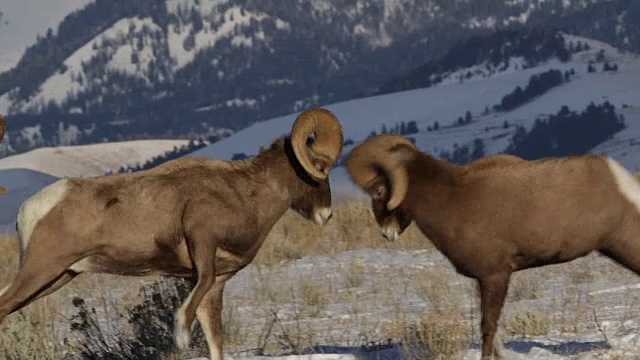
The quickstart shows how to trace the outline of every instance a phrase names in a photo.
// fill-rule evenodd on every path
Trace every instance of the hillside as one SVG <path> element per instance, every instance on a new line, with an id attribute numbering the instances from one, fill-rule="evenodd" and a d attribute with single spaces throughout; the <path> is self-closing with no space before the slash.
<path id="1" fill-rule="evenodd" d="M 531 129 L 538 119 L 557 113 L 565 106 L 576 112 L 584 111 L 592 103 L 600 106 L 606 102 L 612 105 L 618 115 L 625 118 L 626 127 L 595 146 L 592 152 L 608 155 L 621 160 L 629 170 L 640 170 L 640 158 L 635 151 L 640 111 L 640 57 L 631 53 L 626 53 L 601 42 L 569 35 L 563 35 L 567 43 L 588 43 L 588 49 L 575 53 L 570 61 L 549 60 L 525 69 L 515 67 L 486 76 L 473 77 L 462 82 L 446 80 L 455 79 L 456 73 L 464 73 L 465 68 L 451 75 L 438 85 L 425 88 L 376 96 L 332 104 L 327 106 L 342 122 L 347 143 L 343 151 L 343 157 L 356 144 L 364 140 L 373 132 L 380 132 L 382 128 L 393 129 L 399 124 L 414 121 L 419 132 L 410 135 L 422 149 L 438 157 L 465 147 L 471 148 L 480 141 L 485 155 L 505 151 L 520 128 Z M 275 137 L 288 133 L 296 113 L 257 123 L 191 154 L 227 160 L 256 154 L 260 146 L 270 144 Z M 118 167 L 117 162 L 122 160 L 116 147 L 111 149 L 112 155 L 95 154 L 80 161 L 69 156 L 76 147 L 70 147 L 68 152 L 60 149 L 55 162 L 35 156 L 41 152 L 34 151 L 27 157 L 31 169 L 60 176 L 72 174 L 94 174 Z M 494 106 L 500 103 L 503 97 L 519 87 L 526 88 L 532 76 L 544 73 L 550 70 L 575 71 L 569 81 L 560 84 L 508 111 L 494 110 Z M 356 196 L 362 198 L 363 194 L 352 184 L 343 167 L 337 167 L 332 171 L 331 182 L 335 198 L 340 201 Z M 28 161 L 15 156 L 0 160 L 0 169 L 12 168 Z M 617 64 L 617 71 L 601 71 L 605 63 Z M 460 125 L 458 120 L 470 112 L 470 121 Z M 131 164 L 143 160 L 132 157 L 122 164 Z M 598 69 L 595 73 L 588 71 L 589 64 Z M 438 130 L 433 130 L 435 121 L 440 124 Z M 101 159 L 112 159 L 103 164 Z"/>
<path id="2" fill-rule="evenodd" d="M 20 1 L 6 1 L 0 4 L 0 43 L 4 49 L 0 54 L 0 73 L 10 70 L 16 66 L 27 47 L 34 44 L 39 36 L 45 36 L 49 29 L 56 29 L 59 23 L 70 13 L 83 7 L 92 0 L 59 0 L 54 3 L 35 0 L 24 0 Z M 32 11 L 35 7 L 39 11 Z"/>
<path id="3" fill-rule="evenodd" d="M 576 53 L 570 61 L 549 60 L 534 67 L 507 70 L 485 77 L 478 77 L 463 82 L 453 81 L 425 88 L 376 96 L 333 104 L 327 106 L 342 122 L 346 139 L 358 144 L 373 132 L 380 132 L 383 126 L 389 129 L 402 122 L 415 121 L 420 132 L 412 135 L 420 148 L 438 156 L 444 151 L 452 151 L 454 146 L 471 145 L 476 138 L 483 141 L 486 154 L 504 152 L 518 125 L 530 129 L 538 117 L 546 117 L 559 111 L 566 105 L 572 110 L 583 111 L 590 103 L 601 104 L 608 100 L 630 125 L 637 121 L 640 93 L 640 57 L 634 54 L 622 52 L 604 43 L 574 36 L 564 35 L 569 43 L 580 41 L 589 45 L 589 49 Z M 296 114 L 292 114 L 253 125 L 193 154 L 226 159 L 230 159 L 237 153 L 255 154 L 261 145 L 270 143 L 271 139 L 287 132 Z M 575 74 L 569 81 L 548 91 L 509 111 L 492 110 L 493 106 L 500 103 L 502 98 L 518 87 L 525 87 L 532 75 L 543 73 L 553 68 L 562 72 L 574 70 Z M 618 64 L 618 70 L 604 72 L 600 70 L 606 61 Z M 456 119 L 464 115 L 468 110 L 471 114 L 471 122 L 458 126 Z M 590 74 L 588 67 L 592 61 L 599 70 Z M 440 124 L 438 131 L 429 131 L 436 121 Z M 629 127 L 618 135 L 628 134 L 634 127 Z M 346 146 L 343 155 L 348 153 L 352 146 Z M 598 63 L 595 58 L 605 59 Z"/>
<path id="4" fill-rule="evenodd" d="M 35 147 L 153 138 L 166 138 L 207 136 L 219 128 L 240 129 L 255 122 L 299 111 L 312 105 L 323 105 L 370 95 L 376 92 L 392 78 L 400 76 L 428 61 L 435 61 L 461 40 L 474 39 L 501 29 L 541 28 L 553 33 L 557 28 L 613 42 L 622 49 L 638 50 L 638 22 L 631 21 L 639 11 L 632 0 L 565 1 L 561 0 L 476 1 L 398 0 L 381 2 L 368 0 L 340 4 L 327 0 L 306 0 L 285 8 L 265 2 L 215 1 L 97 0 L 69 15 L 56 28 L 42 36 L 30 46 L 14 68 L 0 74 L 0 112 L 8 112 L 11 125 L 6 145 L 0 146 L 0 156 L 27 151 Z M 596 23 L 586 23 L 575 16 L 593 17 L 602 14 Z M 460 53 L 455 61 L 464 67 L 465 54 Z M 64 142 L 59 136 L 60 131 L 65 133 Z"/>
<path id="5" fill-rule="evenodd" d="M 224 327 L 228 341 L 227 351 L 237 360 L 371 359 L 388 355 L 393 360 L 406 360 L 396 340 L 416 341 L 416 325 L 433 336 L 418 343 L 425 354 L 433 349 L 449 353 L 455 358 L 467 359 L 478 358 L 478 302 L 471 282 L 454 271 L 450 263 L 422 237 L 409 230 L 400 242 L 383 242 L 368 210 L 368 201 L 337 205 L 335 219 L 324 228 L 310 226 L 296 214 L 287 215 L 275 228 L 255 261 L 230 281 L 225 293 Z M 564 114 L 581 114 L 597 108 L 623 122 L 589 151 L 619 158 L 628 169 L 640 169 L 636 138 L 640 129 L 640 56 L 620 50 L 601 42 L 572 35 L 562 35 L 566 44 L 588 44 L 563 61 L 552 56 L 526 68 L 516 53 L 500 71 L 483 71 L 484 63 L 455 69 L 431 86 L 330 104 L 326 107 L 335 113 L 343 125 L 346 144 L 343 155 L 374 132 L 404 130 L 421 149 L 438 156 L 481 143 L 484 155 L 502 152 L 541 123 Z M 640 351 L 636 303 L 638 294 L 637 277 L 596 253 L 576 262 L 515 273 L 500 327 L 508 347 L 518 359 L 599 359 L 632 358 Z M 253 154 L 276 137 L 288 133 L 297 112 L 256 123 L 191 154 L 227 160 Z M 131 278 L 117 282 L 97 282 L 98 276 L 84 278 L 103 287 L 84 285 L 82 293 L 72 288 L 59 295 L 66 315 L 79 309 L 70 306 L 70 296 L 81 296 L 98 311 L 89 315 L 99 318 L 108 338 L 126 325 L 127 318 L 115 316 L 121 308 L 114 306 L 119 295 L 135 291 Z M 0 231 L 12 233 L 17 207 L 29 195 L 56 179 L 44 173 L 12 168 L 22 161 L 6 164 L 12 157 L 0 160 L 0 183 L 10 191 L 0 197 Z M 60 153 L 55 163 L 72 165 L 46 171 L 93 172 L 104 151 L 117 153 L 118 142 L 91 152 L 91 161 L 76 163 L 71 156 L 77 146 Z M 333 191 L 340 200 L 363 196 L 350 181 L 343 167 L 336 167 L 330 176 Z M 307 344 L 319 344 L 310 350 L 329 353 L 312 356 L 285 355 Z M 48 165 L 35 150 L 31 153 L 33 170 L 44 171 Z M 44 326 L 33 317 L 28 320 L 13 317 L 13 326 Z M 69 323 L 60 319 L 45 336 L 51 336 L 54 326 L 68 334 Z M 265 349 L 282 357 L 253 356 L 247 354 Z M 459 74 L 478 73 L 459 81 Z M 167 312 L 170 325 L 175 308 Z M 146 314 L 150 302 L 141 302 Z"/>
<path id="6" fill-rule="evenodd" d="M 103 175 L 108 172 L 115 172 L 122 166 L 134 166 L 138 164 L 142 164 L 156 156 L 188 144 L 189 140 L 141 140 L 135 141 L 94 144 L 90 145 L 50 147 L 36 149 L 29 152 L 0 159 L 0 169 L 22 168 L 41 172 L 58 177 L 86 177 Z"/>

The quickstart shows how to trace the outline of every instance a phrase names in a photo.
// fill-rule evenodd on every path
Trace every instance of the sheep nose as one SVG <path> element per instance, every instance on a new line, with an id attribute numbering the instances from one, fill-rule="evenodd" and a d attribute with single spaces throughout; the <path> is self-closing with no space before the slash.
<path id="1" fill-rule="evenodd" d="M 398 236 L 398 232 L 396 229 L 387 227 L 383 227 L 385 228 L 382 228 L 382 234 L 386 240 L 390 241 L 394 241 L 397 240 Z"/>
<path id="2" fill-rule="evenodd" d="M 318 210 L 317 210 L 315 214 L 314 219 L 317 224 L 322 225 L 326 224 L 331 217 L 333 216 L 332 211 L 330 208 L 323 208 Z"/>

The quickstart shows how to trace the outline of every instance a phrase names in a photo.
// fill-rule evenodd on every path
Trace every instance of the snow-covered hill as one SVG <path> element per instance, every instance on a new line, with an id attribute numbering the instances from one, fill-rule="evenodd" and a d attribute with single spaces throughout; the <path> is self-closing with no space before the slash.
<path id="1" fill-rule="evenodd" d="M 622 52 L 604 43 L 573 36 L 566 36 L 569 41 L 581 41 L 590 45 L 590 49 L 576 54 L 571 62 L 551 61 L 536 67 L 499 72 L 489 77 L 478 77 L 459 82 L 449 82 L 433 87 L 389 94 L 326 105 L 341 121 L 346 139 L 350 139 L 357 143 L 363 141 L 373 131 L 379 132 L 383 125 L 390 128 L 401 122 L 416 121 L 420 132 L 412 135 L 420 148 L 437 156 L 442 150 L 452 150 L 454 144 L 463 145 L 472 143 L 474 139 L 483 139 L 487 155 L 504 151 L 517 124 L 530 129 L 537 117 L 557 113 L 564 104 L 572 110 L 581 111 L 591 102 L 598 104 L 608 101 L 623 115 L 630 126 L 611 141 L 618 142 L 617 138 L 639 136 L 636 124 L 640 119 L 640 56 Z M 228 138 L 197 151 L 192 154 L 225 159 L 230 159 L 235 153 L 255 154 L 261 145 L 268 144 L 273 138 L 288 132 L 296 113 L 252 125 Z M 524 88 L 532 75 L 544 72 L 550 69 L 565 71 L 573 69 L 576 74 L 570 81 L 511 111 L 503 112 L 491 111 L 485 115 L 485 109 L 499 103 L 502 97 L 519 86 Z M 618 72 L 587 72 L 588 63 L 594 60 L 602 50 L 606 60 L 618 64 Z M 457 118 L 464 115 L 469 110 L 473 116 L 471 124 L 446 128 L 455 123 Z M 441 128 L 437 131 L 426 131 L 437 121 Z M 609 146 L 607 142 L 596 149 L 600 153 Z M 627 166 L 633 168 L 640 165 L 640 158 L 638 163 L 626 162 Z M 352 147 L 345 147 L 343 155 L 348 153 Z M 502 128 L 505 121 L 511 125 L 507 128 Z M 611 152 L 612 157 L 622 154 Z"/>
<path id="2" fill-rule="evenodd" d="M 412 135 L 420 148 L 437 156 L 443 151 L 451 151 L 454 145 L 469 145 L 476 139 L 483 139 L 487 155 L 504 151 L 517 124 L 530 128 L 537 117 L 555 113 L 564 105 L 575 111 L 583 110 L 591 101 L 597 104 L 607 101 L 615 105 L 618 112 L 625 116 L 628 127 L 594 149 L 594 153 L 606 154 L 622 161 L 627 168 L 634 171 L 640 170 L 640 157 L 635 150 L 640 130 L 640 57 L 630 53 L 624 53 L 601 42 L 567 35 L 567 41 L 589 43 L 589 49 L 576 54 L 570 62 L 551 61 L 538 66 L 525 69 L 512 67 L 488 76 L 471 77 L 462 82 L 449 80 L 433 87 L 389 94 L 332 104 L 325 107 L 335 113 L 343 124 L 345 139 L 360 143 L 374 130 L 379 131 L 383 125 L 390 129 L 400 122 L 416 121 L 420 132 Z M 128 142 L 87 146 L 42 149 L 0 160 L 0 169 L 21 167 L 59 176 L 85 176 L 98 175 L 125 165 L 134 165 L 181 144 L 180 141 L 151 141 L 147 142 Z M 262 145 L 268 145 L 276 137 L 288 133 L 297 114 L 291 114 L 255 124 L 196 152 L 191 155 L 230 160 L 235 154 L 255 155 Z M 549 69 L 574 70 L 576 74 L 571 80 L 511 111 L 503 112 L 491 111 L 484 115 L 485 109 L 499 103 L 502 97 L 518 86 L 524 87 L 531 76 Z M 350 197 L 363 195 L 351 182 L 342 166 L 332 170 L 331 183 L 336 201 L 340 201 Z M 602 62 L 596 63 L 597 73 L 587 73 L 587 65 L 598 57 L 618 65 L 617 72 L 601 72 Z M 472 122 L 463 126 L 447 127 L 468 110 L 474 115 Z M 437 131 L 426 131 L 436 120 L 442 127 Z M 344 148 L 343 157 L 352 149 L 351 145 Z M 502 127 L 505 121 L 511 125 L 507 128 Z"/>
<path id="3" fill-rule="evenodd" d="M 29 152 L 0 159 L 0 169 L 24 168 L 60 177 L 86 177 L 103 175 L 108 172 L 116 172 L 121 166 L 130 167 L 143 164 L 154 157 L 188 144 L 189 140 L 140 140 L 120 142 L 91 144 L 93 145 L 51 147 L 35 149 Z"/>
<path id="4" fill-rule="evenodd" d="M 15 233 L 15 228 L 17 213 L 21 204 L 28 198 L 44 187 L 54 182 L 58 178 L 54 176 L 40 172 L 27 169 L 7 169 L 5 170 L 0 170 L 0 184 L 8 189 L 8 190 L 0 200 L 0 234 L 11 234 Z"/>
<path id="5" fill-rule="evenodd" d="M 57 0 L 53 2 L 37 0 L 21 0 L 19 1 L 3 1 L 0 5 L 0 11 L 2 15 L 0 19 L 0 43 L 2 47 L 0 54 L 0 73 L 13 68 L 19 61 L 27 47 L 33 44 L 38 36 L 45 36 L 49 28 L 55 30 L 64 17 L 73 11 L 81 8 L 94 0 Z M 0 113 L 5 113 L 0 108 Z"/>
<path id="6" fill-rule="evenodd" d="M 508 33 L 515 28 L 534 31 L 543 37 L 555 37 L 555 25 L 612 42 L 626 49 L 638 49 L 640 28 L 634 20 L 639 10 L 626 1 L 588 0 L 575 1 L 553 0 L 484 1 L 479 3 L 459 0 L 454 2 L 405 0 L 382 1 L 370 0 L 342 3 L 326 0 L 303 0 L 285 8 L 272 2 L 162 0 L 96 0 L 88 2 L 66 0 L 76 5 L 85 4 L 80 11 L 72 13 L 29 47 L 14 69 L 0 74 L 0 113 L 9 113 L 13 125 L 8 129 L 7 146 L 0 146 L 0 157 L 42 146 L 60 146 L 54 129 L 60 124 L 78 129 L 73 145 L 120 139 L 163 138 L 202 135 L 219 128 L 240 129 L 254 122 L 303 109 L 313 105 L 333 103 L 376 93 L 391 78 L 402 76 L 432 60 L 437 64 L 442 54 L 461 41 L 474 40 L 477 46 L 471 53 L 488 55 L 488 48 L 502 49 L 528 36 L 520 34 L 502 37 L 503 44 L 495 44 L 494 31 Z M 47 5 L 39 5 L 37 16 L 15 15 L 6 10 L 7 27 L 0 24 L 0 42 L 4 45 L 2 36 L 18 39 L 14 31 L 4 32 L 18 22 L 38 29 L 46 25 L 31 26 L 32 20 L 50 12 Z M 525 61 L 536 61 L 550 54 L 531 45 Z M 478 57 L 455 53 L 458 60 L 476 61 Z M 444 72 L 458 70 L 456 61 L 452 69 L 442 68 Z M 597 21 L 585 21 L 597 15 Z M 547 39 L 539 42 L 549 45 Z"/>

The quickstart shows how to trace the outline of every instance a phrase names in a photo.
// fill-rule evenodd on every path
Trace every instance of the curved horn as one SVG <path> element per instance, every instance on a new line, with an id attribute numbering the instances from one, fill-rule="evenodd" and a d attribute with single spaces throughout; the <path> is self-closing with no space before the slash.
<path id="1" fill-rule="evenodd" d="M 402 136 L 390 134 L 385 134 L 372 137 L 355 147 L 350 154 L 346 162 L 347 171 L 355 183 L 362 188 L 366 190 L 372 181 L 383 171 L 391 186 L 390 190 L 391 194 L 387 204 L 387 209 L 390 211 L 396 208 L 405 198 L 408 188 L 408 175 L 404 164 L 393 156 L 390 152 L 393 147 L 397 145 L 406 145 L 418 152 L 418 149 L 410 140 Z"/>
<path id="2" fill-rule="evenodd" d="M 328 178 L 329 171 L 342 152 L 343 141 L 343 135 L 342 126 L 334 115 L 330 111 L 318 108 L 303 111 L 296 119 L 292 127 L 291 136 L 291 144 L 296 157 L 306 172 L 313 178 L 318 181 L 323 180 Z M 315 133 L 315 139 L 312 145 L 307 145 L 307 142 L 312 133 Z"/>

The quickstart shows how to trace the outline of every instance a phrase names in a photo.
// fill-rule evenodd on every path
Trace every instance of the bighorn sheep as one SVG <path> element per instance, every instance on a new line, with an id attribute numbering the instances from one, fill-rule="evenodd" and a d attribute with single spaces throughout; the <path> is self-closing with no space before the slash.
<path id="1" fill-rule="evenodd" d="M 352 150 L 345 164 L 354 183 L 370 195 L 375 219 L 387 239 L 394 240 L 414 220 L 418 227 L 449 260 L 460 274 L 478 280 L 481 299 L 482 357 L 500 355 L 494 346 L 494 338 L 512 272 L 524 269 L 566 262 L 596 251 L 640 274 L 640 185 L 635 177 L 614 160 L 601 156 L 587 155 L 526 161 L 518 158 L 499 156 L 466 165 L 455 165 L 421 152 L 406 138 L 395 135 L 380 135 L 369 139 Z"/>
<path id="2" fill-rule="evenodd" d="M 53 292 L 81 273 L 108 273 L 126 275 L 162 275 L 191 278 L 196 285 L 176 313 L 175 341 L 180 349 L 189 346 L 192 321 L 197 317 L 205 334 L 212 360 L 223 360 L 223 344 L 221 324 L 223 289 L 226 281 L 252 261 L 273 225 L 290 208 L 322 225 L 331 217 L 331 195 L 328 177 L 329 171 L 342 151 L 343 137 L 341 124 L 332 113 L 323 109 L 311 109 L 300 114 L 293 125 L 290 136 L 275 139 L 270 148 L 247 160 L 224 161 L 195 157 L 180 158 L 141 172 L 98 177 L 60 180 L 42 190 L 23 203 L 18 213 L 17 227 L 21 250 L 20 269 L 15 279 L 0 295 L 0 320 L 37 299 Z"/>

